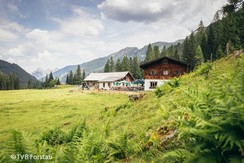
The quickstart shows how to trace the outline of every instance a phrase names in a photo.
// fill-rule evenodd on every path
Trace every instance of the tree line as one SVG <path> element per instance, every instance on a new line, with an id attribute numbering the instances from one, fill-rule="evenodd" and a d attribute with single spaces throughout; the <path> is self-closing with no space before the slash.
<path id="1" fill-rule="evenodd" d="M 137 79 L 139 79 L 143 78 L 143 74 L 141 69 L 140 68 L 140 61 L 137 56 L 128 58 L 127 56 L 124 56 L 122 60 L 118 59 L 117 59 L 116 63 L 114 62 L 113 57 L 110 57 L 107 61 L 104 67 L 104 72 L 118 72 L 127 71 L 131 72 L 133 76 Z"/>
<path id="2" fill-rule="evenodd" d="M 220 58 L 229 54 L 235 50 L 238 50 L 244 48 L 244 30 L 243 26 L 244 18 L 244 13 L 243 2 L 239 0 L 229 0 L 229 4 L 228 4 L 215 14 L 213 22 L 206 28 L 204 26 L 202 20 L 200 23 L 198 29 L 185 39 L 183 45 L 183 60 L 188 63 L 188 70 L 191 71 L 195 68 L 194 67 L 202 62 L 208 62 L 208 61 L 212 62 Z M 224 15 L 221 20 L 220 15 Z"/>
<path id="3" fill-rule="evenodd" d="M 0 71 L 0 90 L 15 90 L 20 89 L 20 81 L 18 77 L 14 74 L 13 73 L 11 74 L 6 74 Z"/>
<path id="4" fill-rule="evenodd" d="M 45 80 L 42 84 L 42 87 L 45 88 L 51 88 L 55 86 L 56 85 L 60 85 L 60 81 L 59 78 L 56 78 L 54 79 L 52 71 L 48 74 L 50 75 L 46 75 Z"/>
<path id="5" fill-rule="evenodd" d="M 76 70 L 74 74 L 73 71 L 70 71 L 68 75 L 67 73 L 66 82 L 66 84 L 75 85 L 81 85 L 85 78 L 86 75 L 85 72 L 84 68 L 82 73 L 81 70 L 80 65 L 78 65 Z"/>

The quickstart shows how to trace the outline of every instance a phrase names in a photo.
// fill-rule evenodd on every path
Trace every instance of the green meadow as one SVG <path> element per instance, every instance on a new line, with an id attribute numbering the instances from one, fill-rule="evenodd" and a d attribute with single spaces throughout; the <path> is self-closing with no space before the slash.
<path id="1" fill-rule="evenodd" d="M 9 137 L 12 130 L 19 130 L 29 132 L 33 134 L 38 134 L 45 130 L 49 129 L 55 127 L 53 126 L 64 128 L 64 129 L 86 118 L 88 123 L 93 124 L 96 118 L 102 110 L 106 107 L 112 107 L 117 105 L 122 104 L 128 101 L 128 96 L 121 94 L 90 93 L 85 93 L 77 88 L 69 87 L 60 87 L 60 88 L 45 90 L 27 90 L 5 91 L 0 91 L 0 127 L 0 142 L 6 141 Z"/>

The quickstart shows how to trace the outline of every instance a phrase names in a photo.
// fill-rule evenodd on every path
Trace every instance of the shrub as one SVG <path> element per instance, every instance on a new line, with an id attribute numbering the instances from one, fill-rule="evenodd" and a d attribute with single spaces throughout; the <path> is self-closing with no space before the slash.
<path id="1" fill-rule="evenodd" d="M 166 83 L 161 86 L 156 88 L 155 93 L 157 97 L 160 97 L 164 95 L 173 91 L 173 88 L 169 85 L 171 84 Z"/>

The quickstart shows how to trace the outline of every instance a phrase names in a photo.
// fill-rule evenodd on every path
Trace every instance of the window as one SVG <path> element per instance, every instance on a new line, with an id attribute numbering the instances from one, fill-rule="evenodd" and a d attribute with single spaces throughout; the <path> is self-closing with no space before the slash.
<path id="1" fill-rule="evenodd" d="M 152 76 L 156 75 L 156 72 L 152 70 L 150 72 L 151 77 Z"/>
<path id="2" fill-rule="evenodd" d="M 105 87 L 105 83 L 103 83 L 103 89 Z"/>
<path id="3" fill-rule="evenodd" d="M 150 88 L 152 89 L 157 87 L 157 82 L 150 82 Z"/>
<path id="4" fill-rule="evenodd" d="M 163 75 L 165 76 L 169 75 L 169 71 L 167 70 L 163 70 Z"/>
<path id="5" fill-rule="evenodd" d="M 178 70 L 176 70 L 174 74 L 177 76 L 180 75 L 180 71 Z"/>

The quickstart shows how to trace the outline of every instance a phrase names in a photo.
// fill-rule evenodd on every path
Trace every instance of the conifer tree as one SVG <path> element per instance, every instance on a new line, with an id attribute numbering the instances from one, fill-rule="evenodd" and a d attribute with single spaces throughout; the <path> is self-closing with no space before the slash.
<path id="1" fill-rule="evenodd" d="M 104 67 L 104 72 L 110 72 L 110 60 L 108 59 Z"/>
<path id="2" fill-rule="evenodd" d="M 204 62 L 204 60 L 202 50 L 199 44 L 196 50 L 196 65 L 199 65 Z"/>
<path id="3" fill-rule="evenodd" d="M 121 63 L 119 58 L 116 62 L 115 69 L 116 72 L 122 71 L 122 68 Z"/>
<path id="4" fill-rule="evenodd" d="M 67 83 L 73 85 L 74 83 L 74 76 L 72 71 L 69 72 L 69 78 L 68 76 L 69 80 L 69 83 Z"/>
<path id="5" fill-rule="evenodd" d="M 162 50 L 160 54 L 160 58 L 161 57 L 167 56 L 167 50 L 165 45 L 164 45 Z"/>
<path id="6" fill-rule="evenodd" d="M 52 70 L 49 75 L 49 81 L 48 79 L 49 82 L 53 80 L 54 80 L 54 79 L 53 75 Z"/>
<path id="7" fill-rule="evenodd" d="M 178 60 L 180 60 L 180 57 L 177 49 L 176 48 L 173 56 L 173 58 L 174 58 Z"/>
<path id="8" fill-rule="evenodd" d="M 82 82 L 82 77 L 80 65 L 78 65 L 76 71 L 75 75 L 74 73 L 73 84 L 80 85 Z"/>
<path id="9" fill-rule="evenodd" d="M 149 44 L 147 50 L 146 57 L 144 61 L 145 62 L 147 62 L 153 60 L 155 58 L 153 50 L 151 44 Z"/>
<path id="10" fill-rule="evenodd" d="M 126 56 L 124 56 L 121 64 L 121 71 L 128 71 L 130 66 L 128 57 Z"/>
<path id="11" fill-rule="evenodd" d="M 132 71 L 133 76 L 137 79 L 143 78 L 142 77 L 142 72 L 140 68 L 140 63 L 137 56 L 136 55 L 133 59 L 133 67 L 131 71 Z"/>
<path id="12" fill-rule="evenodd" d="M 214 31 L 212 23 L 209 28 L 209 30 L 207 34 L 207 60 L 213 61 L 214 57 L 214 56 L 216 53 L 215 48 L 214 50 L 215 44 L 215 36 Z"/>
<path id="13" fill-rule="evenodd" d="M 109 72 L 114 72 L 115 71 L 115 67 L 113 57 L 110 58 Z"/>
<path id="14" fill-rule="evenodd" d="M 156 59 L 160 57 L 160 53 L 159 46 L 155 45 L 153 49 L 154 53 L 154 57 L 156 57 L 153 59 Z"/>
<path id="15" fill-rule="evenodd" d="M 86 76 L 85 69 L 83 69 L 82 78 L 84 80 Z"/>

